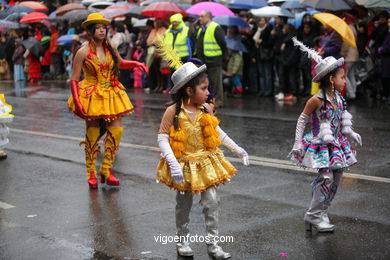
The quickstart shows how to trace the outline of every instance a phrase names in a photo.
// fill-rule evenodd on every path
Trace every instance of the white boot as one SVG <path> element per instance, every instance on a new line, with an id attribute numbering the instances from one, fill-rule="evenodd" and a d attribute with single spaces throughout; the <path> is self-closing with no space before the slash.
<path id="1" fill-rule="evenodd" d="M 208 254 L 215 258 L 216 259 L 227 259 L 231 258 L 231 254 L 223 251 L 223 249 L 215 243 L 216 244 L 208 244 L 207 246 Z"/>
<path id="2" fill-rule="evenodd" d="M 188 242 L 184 242 L 182 243 L 177 243 L 177 253 L 181 256 L 193 256 L 194 254 L 193 250 L 190 248 L 192 247 L 190 247 Z"/>
<path id="3" fill-rule="evenodd" d="M 330 232 L 334 231 L 334 225 L 333 225 L 329 223 L 324 222 L 326 221 L 322 221 L 316 224 L 312 223 L 308 221 L 305 221 L 306 229 L 308 231 L 312 231 L 313 226 L 319 232 Z"/>

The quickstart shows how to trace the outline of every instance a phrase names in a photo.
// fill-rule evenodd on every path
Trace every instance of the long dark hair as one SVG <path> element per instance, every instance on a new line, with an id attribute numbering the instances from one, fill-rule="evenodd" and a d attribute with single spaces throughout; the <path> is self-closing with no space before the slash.
<path id="1" fill-rule="evenodd" d="M 207 77 L 207 73 L 203 72 L 198 75 L 192 79 L 182 87 L 181 87 L 177 93 L 171 95 L 171 97 L 172 101 L 167 105 L 169 106 L 175 104 L 176 104 L 175 117 L 173 123 L 175 129 L 176 131 L 179 127 L 179 123 L 178 116 L 181 110 L 182 100 L 186 98 L 188 98 L 188 96 L 186 92 L 186 88 L 189 87 L 195 92 L 196 90 L 196 86 L 200 85 Z M 206 113 L 208 112 L 206 108 L 203 109 Z"/>
<path id="2" fill-rule="evenodd" d="M 320 83 L 319 88 L 322 90 L 323 94 L 324 101 L 320 109 L 321 113 L 321 115 L 324 119 L 326 116 L 326 102 L 327 104 L 326 89 L 331 85 L 330 78 L 331 76 L 335 77 L 339 70 L 344 68 L 340 67 L 337 67 L 337 68 L 333 70 L 330 72 L 320 80 Z M 346 109 L 346 104 L 345 99 L 341 97 L 343 102 L 344 110 Z"/>
<path id="3" fill-rule="evenodd" d="M 104 41 L 106 43 L 105 45 L 109 51 L 114 61 L 114 65 L 113 70 L 115 76 L 117 76 L 119 73 L 119 60 L 117 55 L 110 43 L 109 43 L 106 38 Z M 87 31 L 91 38 L 93 38 L 94 32 L 95 34 L 96 26 L 98 24 L 91 24 L 86 27 L 86 31 Z M 107 33 L 108 31 L 106 28 L 106 36 L 107 38 Z"/>

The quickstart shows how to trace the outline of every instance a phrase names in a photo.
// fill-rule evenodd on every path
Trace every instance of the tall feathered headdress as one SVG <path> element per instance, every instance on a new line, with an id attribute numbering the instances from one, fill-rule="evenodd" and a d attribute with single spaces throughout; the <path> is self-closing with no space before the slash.
<path id="1" fill-rule="evenodd" d="M 323 60 L 321 56 L 320 56 L 318 52 L 313 49 L 309 48 L 306 46 L 295 37 L 292 38 L 294 45 L 299 47 L 301 51 L 307 54 L 309 58 L 314 59 L 317 64 L 321 62 Z"/>
<path id="2" fill-rule="evenodd" d="M 154 44 L 156 48 L 156 50 L 161 57 L 163 59 L 168 62 L 168 66 L 176 70 L 183 65 L 183 64 L 180 58 L 176 52 L 176 51 L 166 44 L 163 37 L 157 34 L 156 39 Z"/>

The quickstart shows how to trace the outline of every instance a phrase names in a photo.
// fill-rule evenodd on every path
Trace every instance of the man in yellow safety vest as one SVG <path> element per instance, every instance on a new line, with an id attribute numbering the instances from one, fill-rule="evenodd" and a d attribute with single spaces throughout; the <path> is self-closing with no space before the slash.
<path id="1" fill-rule="evenodd" d="M 166 43 L 173 48 L 181 59 L 184 64 L 188 59 L 192 57 L 192 49 L 193 41 L 192 43 L 193 33 L 189 29 L 189 27 L 183 22 L 183 18 L 182 14 L 178 13 L 170 16 L 170 22 L 171 24 L 167 30 L 166 30 L 164 38 Z"/>
<path id="2" fill-rule="evenodd" d="M 198 30 L 196 34 L 195 48 L 195 52 L 196 56 L 204 62 L 207 66 L 207 71 L 212 89 L 215 94 L 218 104 L 215 106 L 219 107 L 223 106 L 223 101 L 222 68 L 224 55 L 228 54 L 227 53 L 225 38 L 225 34 L 223 30 L 220 25 L 212 21 L 212 15 L 210 11 L 205 10 L 200 13 L 199 17 L 199 21 L 201 26 Z"/>

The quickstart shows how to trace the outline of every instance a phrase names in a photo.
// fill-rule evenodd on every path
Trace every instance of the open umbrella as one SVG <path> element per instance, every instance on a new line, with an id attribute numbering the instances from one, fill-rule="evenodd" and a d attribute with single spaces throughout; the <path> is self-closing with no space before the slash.
<path id="1" fill-rule="evenodd" d="M 11 14 L 4 19 L 4 20 L 9 21 L 15 22 L 19 22 L 21 18 L 27 14 L 28 13 L 23 12 L 21 13 L 15 13 Z"/>
<path id="2" fill-rule="evenodd" d="M 92 4 L 97 2 L 101 2 L 103 0 L 82 0 L 81 3 L 82 4 L 86 6 L 88 6 Z M 105 0 L 108 2 L 113 2 L 113 0 Z"/>
<path id="3" fill-rule="evenodd" d="M 61 17 L 66 20 L 71 24 L 81 22 L 85 20 L 90 13 L 92 13 L 92 11 L 84 9 L 78 9 L 80 10 L 75 10 L 68 12 Z"/>
<path id="4" fill-rule="evenodd" d="M 343 0 L 300 0 L 300 3 L 305 5 L 310 6 L 316 9 L 323 9 L 335 11 L 338 10 L 342 10 L 351 9 L 351 7 Z"/>
<path id="5" fill-rule="evenodd" d="M 247 10 L 251 9 L 255 9 L 267 6 L 267 1 L 265 0 L 230 0 L 229 2 L 228 0 L 228 5 L 230 8 L 241 9 L 247 9 Z"/>
<path id="6" fill-rule="evenodd" d="M 6 9 L 0 12 L 0 19 L 2 19 L 12 14 L 17 13 L 30 13 L 35 11 L 31 8 L 26 6 L 17 5 L 13 5 L 15 6 L 10 6 Z"/>
<path id="7" fill-rule="evenodd" d="M 137 18 L 141 19 L 146 17 L 140 13 L 146 8 L 142 6 L 136 6 L 128 10 L 125 14 L 126 16 L 131 17 Z"/>
<path id="8" fill-rule="evenodd" d="M 117 2 L 112 5 L 109 6 L 105 9 L 123 9 L 128 10 L 134 7 L 135 6 L 136 6 L 135 4 L 131 4 L 127 2 Z"/>
<path id="9" fill-rule="evenodd" d="M 0 20 L 0 27 L 2 27 L 8 29 L 15 29 L 23 27 L 24 27 L 28 26 L 23 24 L 23 25 L 16 22 L 5 20 Z"/>
<path id="10" fill-rule="evenodd" d="M 60 44 L 67 45 L 71 45 L 73 40 L 73 37 L 78 35 L 74 34 L 66 34 L 68 35 L 63 35 L 58 38 L 57 41 Z"/>
<path id="11" fill-rule="evenodd" d="M 108 1 L 98 1 L 100 2 L 95 2 L 89 5 L 88 8 L 89 10 L 96 11 L 100 11 L 114 4 L 112 3 L 114 2 Z"/>
<path id="12" fill-rule="evenodd" d="M 133 27 L 139 28 L 141 27 L 145 27 L 147 23 L 148 20 L 152 20 L 154 18 L 143 18 L 145 19 L 141 19 L 137 21 L 133 24 Z"/>
<path id="13" fill-rule="evenodd" d="M 346 22 L 342 19 L 330 13 L 316 13 L 312 16 L 323 24 L 330 27 L 338 33 L 340 34 L 344 41 L 353 47 L 356 48 L 356 43 L 355 36 L 353 32 Z"/>
<path id="14" fill-rule="evenodd" d="M 230 26 L 237 26 L 242 28 L 246 28 L 249 27 L 249 24 L 239 17 L 235 16 L 221 15 L 223 16 L 217 16 L 213 18 L 214 19 L 212 20 L 221 25 Z"/>
<path id="15" fill-rule="evenodd" d="M 297 9 L 302 9 L 306 7 L 308 5 L 302 4 L 301 5 L 300 0 L 286 0 L 281 6 L 282 8 Z"/>
<path id="16" fill-rule="evenodd" d="M 30 51 L 34 56 L 38 57 L 42 55 L 44 51 L 44 50 L 39 41 L 32 37 L 29 37 L 29 38 L 23 41 L 22 43 L 26 49 Z"/>
<path id="17" fill-rule="evenodd" d="M 149 17 L 153 17 L 162 19 L 167 18 L 168 18 L 174 14 L 179 13 L 181 13 L 185 18 L 187 15 L 186 11 L 176 4 L 172 2 L 155 2 L 145 7 L 145 9 L 140 13 L 143 15 Z"/>
<path id="18" fill-rule="evenodd" d="M 81 9 L 85 9 L 87 8 L 83 5 L 76 3 L 68 3 L 70 4 L 66 4 L 58 8 L 57 7 L 56 14 L 57 16 L 61 16 L 70 11 L 75 10 Z"/>
<path id="19" fill-rule="evenodd" d="M 40 12 L 33 12 L 28 14 L 27 14 L 21 18 L 19 22 L 22 23 L 30 23 L 39 22 L 47 19 L 49 17 L 45 14 Z"/>
<path id="20" fill-rule="evenodd" d="M 213 16 L 225 15 L 229 15 L 234 16 L 234 14 L 230 9 L 223 5 L 218 3 L 210 2 L 200 2 L 187 9 L 186 12 L 190 14 L 199 15 L 202 11 L 207 10 L 211 12 Z"/>
<path id="21" fill-rule="evenodd" d="M 22 1 L 24 2 L 20 2 L 18 5 L 29 7 L 33 9 L 34 11 L 39 12 L 43 12 L 48 11 L 48 8 L 44 5 L 38 2 L 32 1 Z"/>
<path id="22" fill-rule="evenodd" d="M 4 7 L 7 7 L 8 5 L 7 1 L 3 0 L 0 0 L 0 4 Z"/>
<path id="23" fill-rule="evenodd" d="M 247 52 L 247 48 L 245 46 L 240 40 L 228 38 L 229 37 L 225 37 L 226 44 L 228 49 L 230 49 L 236 51 Z"/>
<path id="24" fill-rule="evenodd" d="M 145 0 L 147 1 L 143 1 L 140 5 L 145 7 L 153 3 L 158 2 L 172 2 L 178 4 L 178 1 L 174 0 Z"/>
<path id="25" fill-rule="evenodd" d="M 116 17 L 126 14 L 128 11 L 129 10 L 121 9 L 109 9 L 107 8 L 102 11 L 99 12 L 106 18 L 110 20 Z"/>
<path id="26" fill-rule="evenodd" d="M 390 1 L 388 0 L 355 0 L 357 4 L 365 6 L 367 8 L 381 7 L 390 8 Z"/>
<path id="27" fill-rule="evenodd" d="M 294 16 L 291 12 L 286 9 L 276 6 L 268 6 L 266 7 L 265 7 L 257 9 L 251 9 L 250 12 L 254 15 L 260 17 L 272 17 L 279 16 L 290 17 L 294 17 Z"/>

